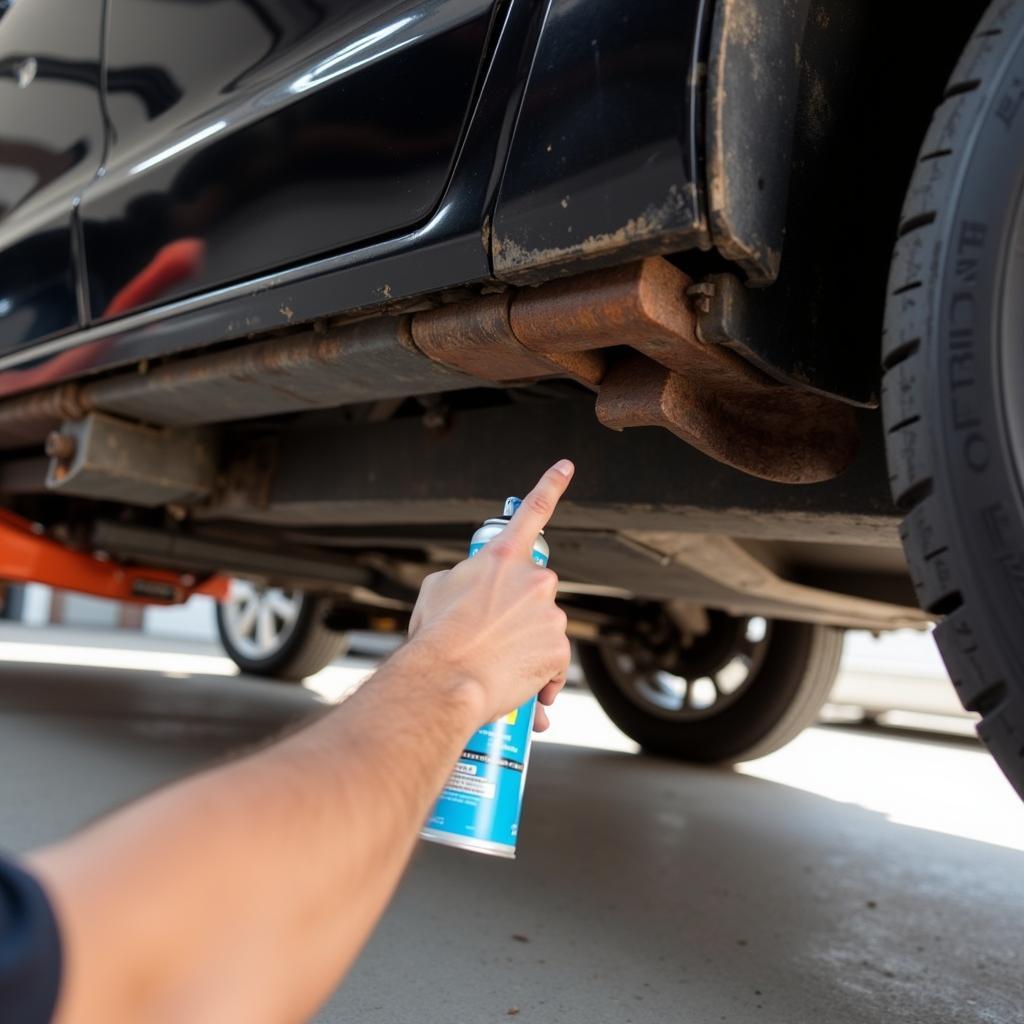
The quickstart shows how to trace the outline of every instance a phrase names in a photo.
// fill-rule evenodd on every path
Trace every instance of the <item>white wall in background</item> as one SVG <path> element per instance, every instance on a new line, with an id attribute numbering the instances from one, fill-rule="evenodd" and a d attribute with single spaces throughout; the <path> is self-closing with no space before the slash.
<path id="1" fill-rule="evenodd" d="M 850 631 L 846 635 L 842 668 L 829 698 L 831 704 L 858 708 L 872 716 L 892 712 L 910 712 L 949 716 L 965 719 L 976 718 L 964 711 L 946 672 L 930 632 L 907 631 L 889 633 L 877 638 L 866 632 Z"/>
<path id="2" fill-rule="evenodd" d="M 115 601 L 84 594 L 65 592 L 62 613 L 62 620 L 64 624 L 74 628 L 99 629 L 114 629 L 119 628 L 121 613 L 121 604 Z"/>
<path id="3" fill-rule="evenodd" d="M 22 622 L 27 625 L 36 626 L 41 626 L 49 623 L 52 590 L 49 586 L 35 583 L 28 583 L 25 590 L 22 612 Z"/>
<path id="4" fill-rule="evenodd" d="M 154 606 L 144 608 L 143 632 L 150 635 L 203 642 L 218 642 L 215 621 L 215 602 L 209 597 L 196 595 L 183 605 L 166 607 Z M 68 625 L 74 628 L 117 628 L 118 606 L 115 602 L 69 593 L 65 597 L 65 613 Z M 29 626 L 49 626 L 50 614 L 53 589 L 47 585 L 31 583 L 26 586 L 20 622 Z"/>
<path id="5" fill-rule="evenodd" d="M 846 633 L 843 658 L 844 667 L 871 671 L 933 677 L 944 680 L 948 677 L 930 631 L 900 630 L 875 636 L 866 631 L 852 630 Z"/>
<path id="6" fill-rule="evenodd" d="M 195 595 L 182 605 L 165 607 L 151 606 L 144 610 L 143 630 L 146 634 L 165 637 L 198 641 L 217 642 L 217 636 L 215 622 L 215 603 L 212 598 L 202 595 Z"/>

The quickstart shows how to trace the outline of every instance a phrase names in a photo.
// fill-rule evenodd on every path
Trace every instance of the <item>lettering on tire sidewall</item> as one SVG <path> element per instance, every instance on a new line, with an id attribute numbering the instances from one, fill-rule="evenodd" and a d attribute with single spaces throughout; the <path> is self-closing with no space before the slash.
<path id="1" fill-rule="evenodd" d="M 942 399 L 933 439 L 937 471 L 935 485 L 943 505 L 956 521 L 954 535 L 964 548 L 961 571 L 970 574 L 970 587 L 1002 595 L 983 604 L 991 615 L 1006 614 L 1013 645 L 1019 644 L 1019 631 L 1010 624 L 1024 622 L 1024 504 L 1021 497 L 1021 473 L 1005 416 L 998 332 L 1003 328 L 1002 283 L 1007 261 L 1019 248 L 1024 269 L 1024 238 L 1007 238 L 1020 190 L 1024 142 L 1024 52 L 1018 51 L 1014 69 L 1004 77 L 1005 86 L 992 98 L 961 185 L 946 244 L 938 303 L 937 344 L 930 346 L 928 367 Z M 996 591 L 994 577 L 1002 584 Z"/>

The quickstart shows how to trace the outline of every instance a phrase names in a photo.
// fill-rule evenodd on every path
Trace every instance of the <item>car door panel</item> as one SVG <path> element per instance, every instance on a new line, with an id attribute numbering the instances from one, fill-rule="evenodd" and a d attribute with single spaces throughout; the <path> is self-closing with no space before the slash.
<path id="1" fill-rule="evenodd" d="M 104 0 L 21 0 L 0 16 L 0 353 L 8 352 L 43 337 L 73 328 L 79 324 L 79 306 L 74 267 L 73 211 L 75 198 L 92 178 L 102 161 L 105 131 L 100 88 L 100 63 Z"/>
<path id="2" fill-rule="evenodd" d="M 437 204 L 449 173 L 486 47 L 493 0 L 214 0 L 110 0 L 107 99 L 114 137 L 104 173 L 83 198 L 82 213 L 91 315 L 94 321 L 247 278 L 405 229 L 425 219 Z"/>
<path id="3" fill-rule="evenodd" d="M 674 248 L 708 247 L 707 228 L 699 191 L 703 78 L 692 70 L 699 67 L 712 7 L 707 1 L 649 0 L 635 5 L 614 0 L 551 0 L 534 58 L 493 221 L 493 260 L 496 277 L 513 282 L 543 280 L 585 260 L 595 266 L 604 260 L 621 261 L 624 249 L 640 255 Z"/>

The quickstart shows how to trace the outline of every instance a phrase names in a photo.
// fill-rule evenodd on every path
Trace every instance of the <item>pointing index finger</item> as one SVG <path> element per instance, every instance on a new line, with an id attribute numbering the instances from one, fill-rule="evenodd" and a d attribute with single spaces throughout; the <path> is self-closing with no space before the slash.
<path id="1" fill-rule="evenodd" d="M 572 477 L 575 467 L 569 459 L 562 459 L 547 470 L 535 486 L 526 496 L 503 533 L 503 540 L 507 545 L 530 549 L 537 535 L 549 522 Z"/>

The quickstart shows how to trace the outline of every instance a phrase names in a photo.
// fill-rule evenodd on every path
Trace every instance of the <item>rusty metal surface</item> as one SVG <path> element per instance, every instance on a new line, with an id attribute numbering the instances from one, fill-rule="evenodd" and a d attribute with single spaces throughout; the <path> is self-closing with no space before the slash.
<path id="1" fill-rule="evenodd" d="M 792 484 L 816 483 L 836 476 L 854 459 L 859 441 L 854 410 L 834 401 L 824 408 L 817 396 L 773 384 L 756 390 L 717 391 L 699 376 L 677 373 L 638 354 L 620 361 L 608 374 L 597 401 L 597 417 L 604 425 L 617 429 L 640 426 L 661 426 L 719 461 L 763 479 Z"/>
<path id="2" fill-rule="evenodd" d="M 488 383 L 513 384 L 565 376 L 598 391 L 597 414 L 602 423 L 612 427 L 660 425 L 720 461 L 766 479 L 792 484 L 825 480 L 842 471 L 857 451 L 858 432 L 853 411 L 838 401 L 774 379 L 724 345 L 701 340 L 694 304 L 710 305 L 711 296 L 665 259 L 657 257 L 528 288 L 484 296 L 409 315 L 370 319 L 323 332 L 307 331 L 86 384 L 80 392 L 54 391 L 0 406 L 0 437 L 4 423 L 21 444 L 42 440 L 70 403 L 80 412 L 96 409 L 149 424 L 180 427 L 213 424 L 366 401 L 449 391 Z"/>
<path id="3" fill-rule="evenodd" d="M 692 281 L 664 259 L 655 258 L 518 293 L 511 305 L 512 328 L 527 347 L 558 351 L 628 345 L 642 355 L 619 359 L 602 381 L 597 406 L 599 420 L 612 428 L 658 424 L 720 461 L 763 478 L 788 483 L 807 483 L 828 479 L 843 470 L 856 453 L 858 433 L 853 410 L 835 400 L 777 382 L 723 346 L 704 343 L 697 335 L 697 318 L 687 294 Z"/>
<path id="4" fill-rule="evenodd" d="M 412 342 L 408 316 L 362 321 L 321 334 L 311 331 L 160 366 L 144 375 L 123 375 L 85 386 L 82 397 L 87 406 L 150 423 L 179 426 L 218 423 L 308 409 L 332 407 L 363 401 L 459 389 L 478 385 L 475 380 L 431 361 L 420 353 Z"/>
<path id="5" fill-rule="evenodd" d="M 55 430 L 47 436 L 44 446 L 45 454 L 51 458 L 66 461 L 71 461 L 77 449 L 77 441 L 73 435 Z"/>
<path id="6" fill-rule="evenodd" d="M 661 364 L 680 373 L 707 377 L 709 386 L 720 388 L 731 384 L 753 388 L 766 385 L 767 379 L 758 371 L 720 346 L 706 344 L 698 338 L 696 313 L 686 291 L 693 285 L 689 277 L 662 258 L 651 258 L 635 263 L 600 271 L 519 293 L 512 302 L 511 321 L 517 336 L 530 348 L 569 352 L 579 347 L 629 346 Z"/>
<path id="7" fill-rule="evenodd" d="M 517 336 L 530 348 L 569 352 L 579 347 L 629 346 L 662 365 L 680 373 L 706 378 L 708 386 L 721 390 L 726 387 L 761 388 L 769 383 L 763 374 L 722 347 L 701 342 L 697 332 L 697 316 L 687 292 L 693 284 L 687 275 L 662 258 L 652 258 L 635 263 L 596 272 L 517 294 L 512 304 L 511 321 Z"/>
<path id="8" fill-rule="evenodd" d="M 412 336 L 418 348 L 431 358 L 445 365 L 482 379 L 497 382 L 530 381 L 556 376 L 568 377 L 589 387 L 596 385 L 604 374 L 605 363 L 601 353 L 585 351 L 536 352 L 524 346 L 513 331 L 510 321 L 510 305 L 513 300 L 512 293 L 506 292 L 417 314 L 412 319 Z"/>
<path id="9" fill-rule="evenodd" d="M 79 414 L 81 409 L 77 399 L 77 388 L 73 385 L 66 385 L 58 388 L 32 393 L 0 403 L 0 449 L 14 449 L 39 443 L 48 433 L 58 427 L 65 418 Z"/>
<path id="10" fill-rule="evenodd" d="M 645 260 L 552 282 L 534 289 L 524 289 L 515 294 L 510 313 L 512 328 L 518 338 L 530 349 L 550 352 L 627 345 L 637 348 L 649 346 L 670 356 L 681 340 L 695 335 L 695 317 L 686 300 L 685 289 L 691 283 L 687 276 L 660 257 Z"/>
<path id="11" fill-rule="evenodd" d="M 51 459 L 46 481 L 48 490 L 78 497 L 117 501 L 148 507 L 158 507 L 171 502 L 193 502 L 210 495 L 216 475 L 217 451 L 214 437 L 209 431 L 192 429 L 167 430 L 130 423 L 102 413 L 93 412 L 81 419 L 64 422 L 59 436 L 73 442 L 62 448 L 68 454 Z"/>
<path id="12" fill-rule="evenodd" d="M 812 4 L 807 0 L 720 0 L 715 4 L 707 76 L 707 147 L 706 160 L 708 211 L 712 240 L 721 254 L 740 264 L 754 283 L 769 283 L 777 276 L 782 256 L 802 62 L 802 41 Z"/>

